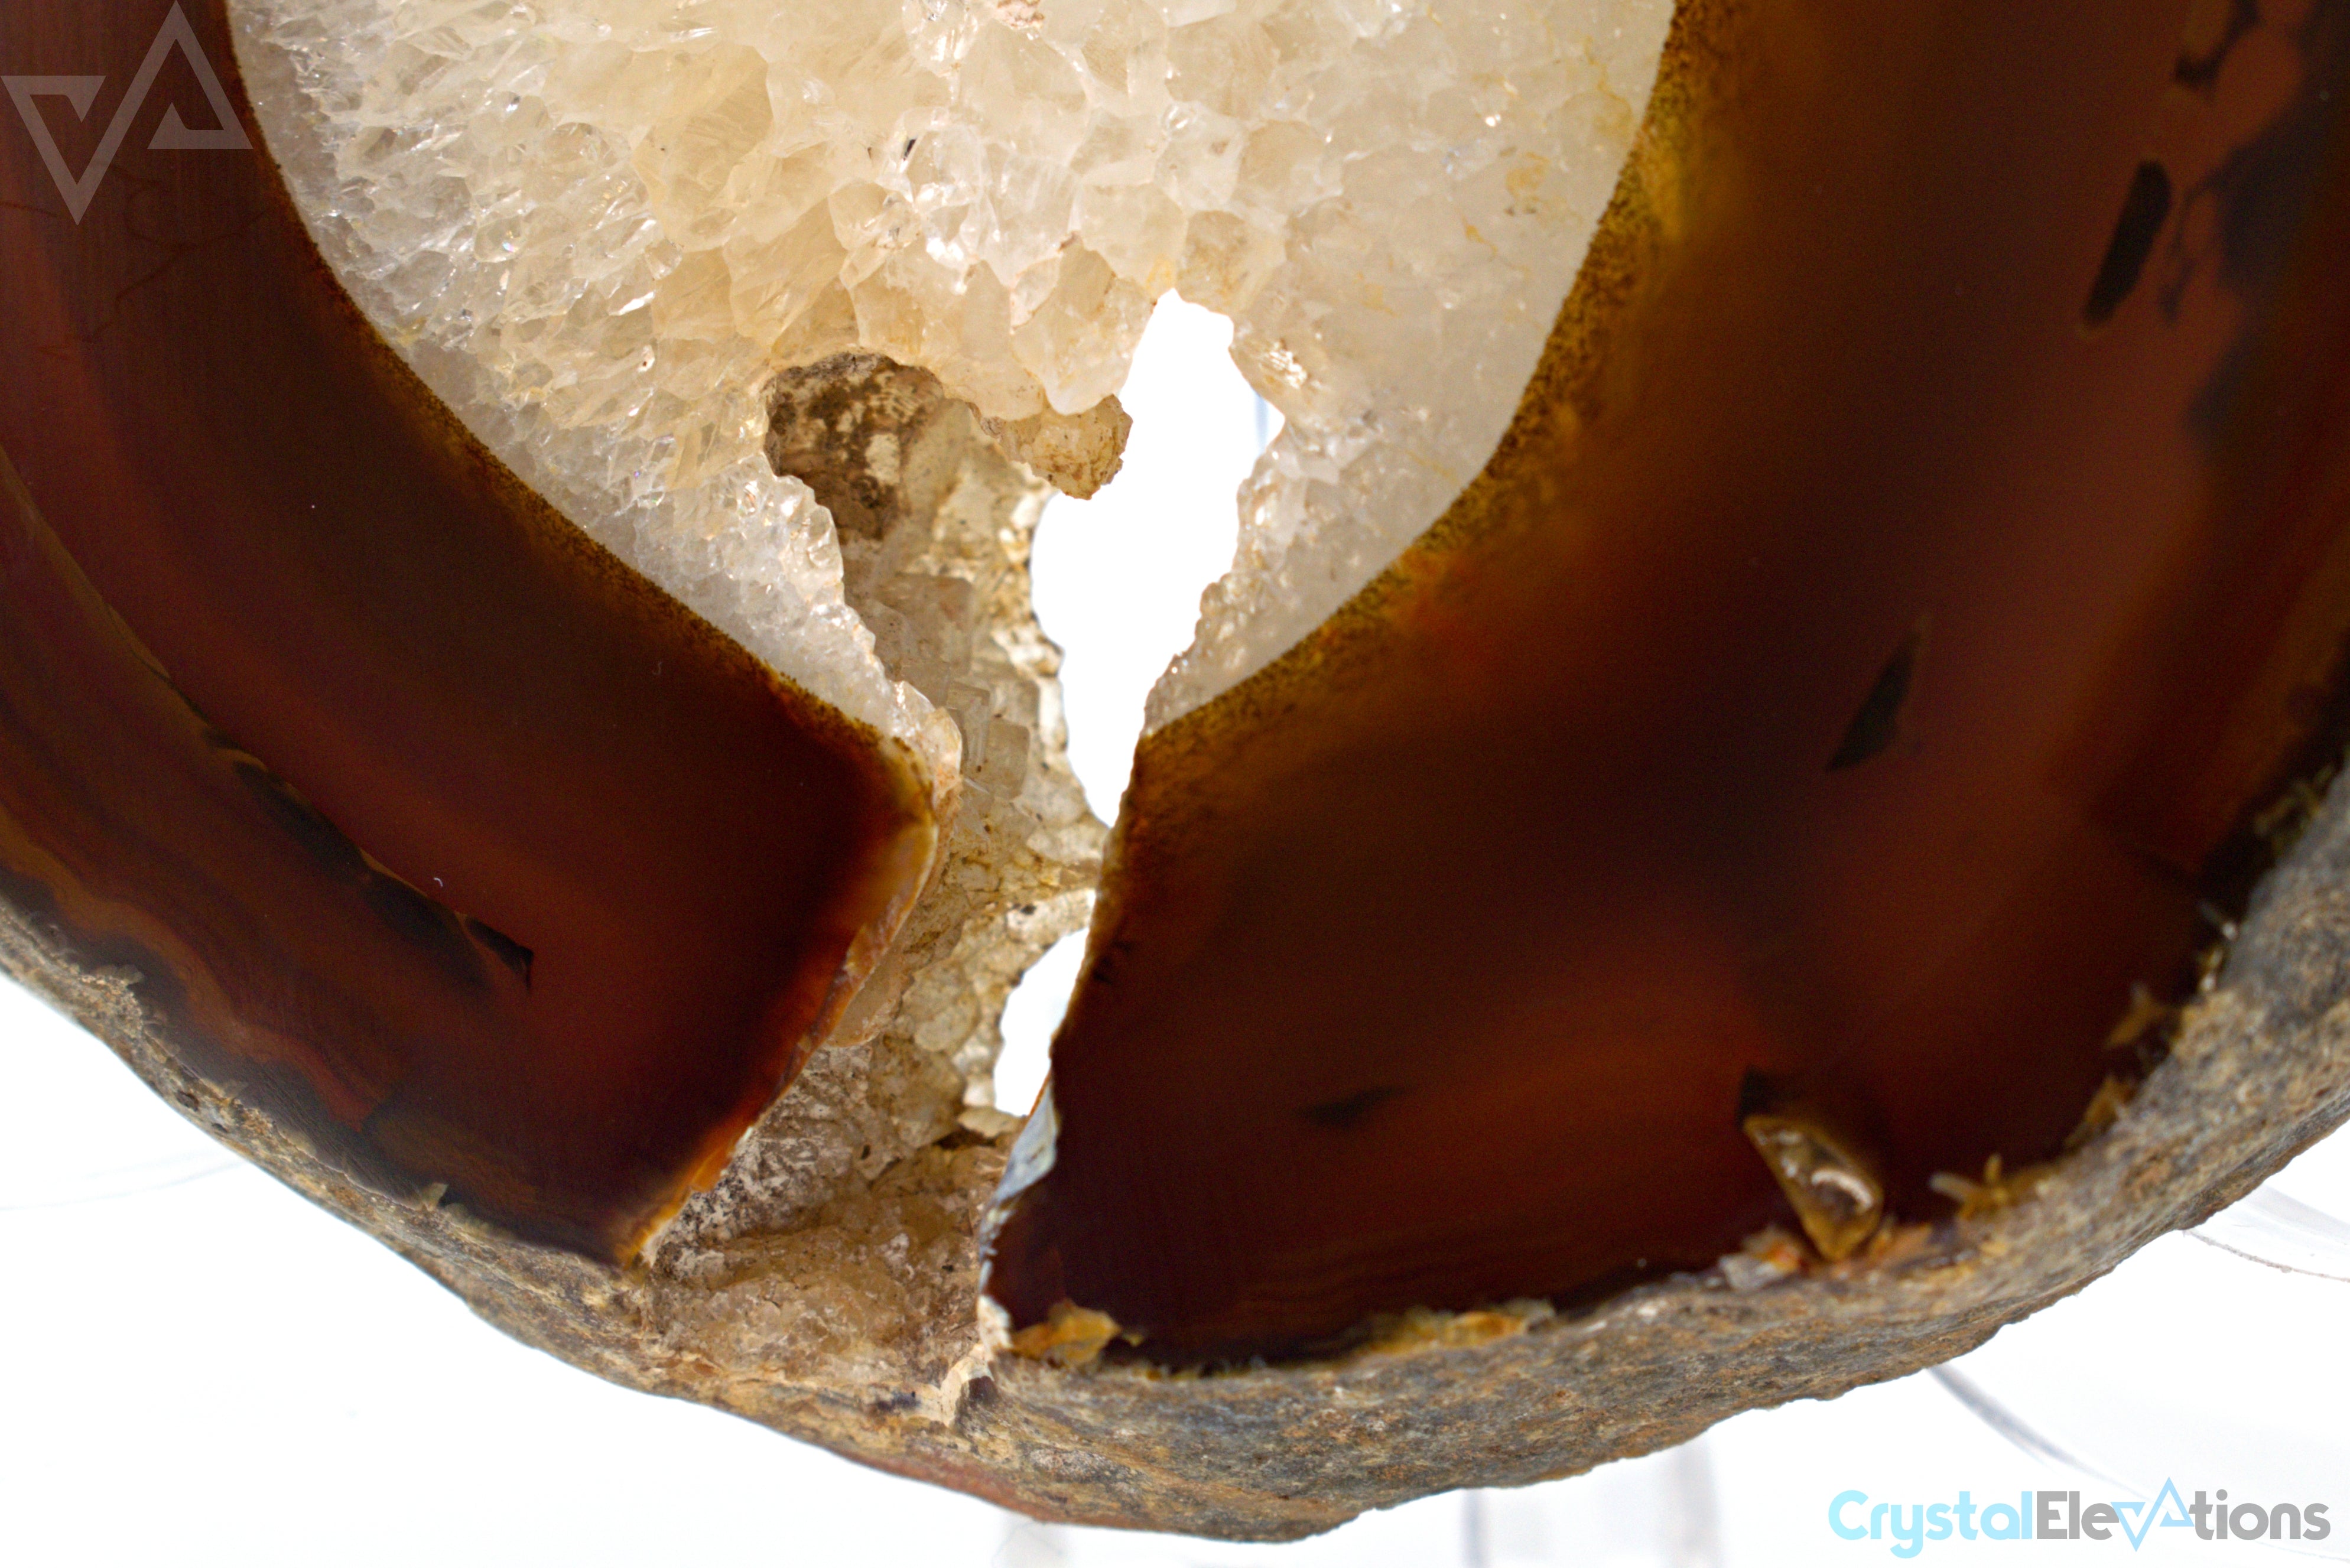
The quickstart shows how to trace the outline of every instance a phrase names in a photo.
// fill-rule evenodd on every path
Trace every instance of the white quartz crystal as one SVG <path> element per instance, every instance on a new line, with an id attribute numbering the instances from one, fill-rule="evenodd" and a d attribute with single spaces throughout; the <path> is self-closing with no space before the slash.
<path id="1" fill-rule="evenodd" d="M 1207 597 L 1201 637 L 1153 699 L 1164 721 L 1267 663 L 1394 557 L 1485 462 L 1513 410 L 1625 158 L 1658 65 L 1669 0 L 233 0 L 243 71 L 269 145 L 321 250 L 363 310 L 453 412 L 525 481 L 587 531 L 795 681 L 922 750 L 954 804 L 934 879 L 831 1040 L 645 1252 L 667 1354 L 798 1397 L 806 1383 L 912 1389 L 942 1412 L 980 1354 L 974 1233 L 1016 1120 L 993 1107 L 999 1013 L 1015 977 L 1088 915 L 1105 836 L 1066 763 L 1055 651 L 1028 611 L 1027 553 L 1044 495 L 1038 472 L 1081 494 L 1112 470 L 1125 415 L 1101 404 L 1121 383 L 1154 301 L 1170 289 L 1233 318 L 1236 361 L 1288 422 L 1243 492 L 1239 561 Z"/>
<path id="2" fill-rule="evenodd" d="M 926 369 L 992 421 L 1081 415 L 1118 389 L 1155 298 L 1171 288 L 1234 319 L 1236 361 L 1287 422 L 1243 492 L 1240 559 L 1207 598 L 1200 639 L 1153 697 L 1154 722 L 1176 716 L 1270 661 L 1391 560 L 1484 463 L 1507 422 L 1625 159 L 1656 73 L 1671 0 L 234 0 L 241 54 L 269 139 L 321 244 L 363 307 L 493 450 L 582 526 L 779 669 L 854 714 L 915 739 L 939 731 L 922 696 L 889 678 L 840 587 L 840 552 L 825 509 L 762 461 L 763 388 L 775 372 L 858 347 Z"/>

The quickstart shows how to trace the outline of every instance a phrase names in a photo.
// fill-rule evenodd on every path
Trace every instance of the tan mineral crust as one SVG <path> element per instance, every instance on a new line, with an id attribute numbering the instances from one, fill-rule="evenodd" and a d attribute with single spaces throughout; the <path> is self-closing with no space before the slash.
<path id="1" fill-rule="evenodd" d="M 743 1142 L 731 1167 L 625 1272 L 512 1241 L 452 1207 L 395 1202 L 358 1186 L 239 1100 L 236 1085 L 195 1079 L 171 1059 L 133 973 L 76 968 L 44 923 L 12 912 L 0 931 L 5 963 L 111 1043 L 151 1084 L 226 1144 L 397 1249 L 511 1334 L 619 1384 L 711 1404 L 876 1465 L 966 1490 L 1042 1517 L 1240 1538 L 1294 1538 L 1436 1490 L 1533 1482 L 1679 1442 L 1736 1411 L 1844 1390 L 1942 1361 L 2100 1274 L 2158 1233 L 2201 1220 L 2350 1115 L 2350 800 L 2336 794 L 2261 889 L 2217 983 L 2190 1007 L 2172 1049 L 2105 1133 L 2048 1170 L 2017 1203 L 1942 1224 L 1895 1259 L 1780 1274 L 1741 1257 L 1569 1314 L 1530 1302 L 1459 1314 L 1408 1314 L 1336 1360 L 1177 1374 L 1112 1357 L 1069 1368 L 1013 1354 L 983 1323 L 978 1232 L 1017 1125 L 965 1091 L 984 1080 L 1003 996 L 1035 950 L 1084 917 L 1099 836 L 1059 758 L 1048 649 L 1026 620 L 1022 556 L 1037 490 L 925 376 L 853 358 L 820 378 L 835 420 L 886 420 L 951 501 L 924 518 L 873 483 L 865 522 L 843 534 L 850 589 L 893 670 L 943 697 L 983 678 L 1025 694 L 1024 722 L 995 720 L 968 769 L 948 865 L 843 1030 Z M 828 491 L 874 477 L 853 462 L 816 479 Z"/>
<path id="2" fill-rule="evenodd" d="M 348 1182 L 218 1085 L 192 1078 L 170 1060 L 128 973 L 74 969 L 39 924 L 11 914 L 0 932 L 6 964 L 114 1044 L 151 1085 L 215 1135 L 319 1203 L 369 1229 L 516 1337 L 626 1386 L 709 1403 L 887 1469 L 965 1489 L 1041 1517 L 1257 1540 L 1298 1537 L 1373 1509 L 1451 1487 L 1524 1484 L 1675 1444 L 1743 1409 L 1836 1393 L 1948 1359 L 2095 1277 L 2161 1232 L 2200 1221 L 2350 1115 L 2350 805 L 2338 794 L 2261 892 L 2218 986 L 2193 1005 L 2173 1049 L 2106 1133 L 2057 1165 L 2025 1201 L 1937 1230 L 1929 1246 L 1892 1265 L 1808 1273 L 1740 1291 L 1717 1271 L 1643 1286 L 1584 1314 L 1529 1304 L 1405 1323 L 1336 1361 L 1184 1375 L 1105 1362 L 1068 1370 L 989 1348 L 979 1329 L 975 1221 L 1003 1164 L 1000 1145 L 949 1135 L 887 1163 L 764 1186 L 760 1171 L 785 1168 L 814 1116 L 868 1119 L 888 1088 L 855 1080 L 878 1065 L 872 1044 L 841 1046 L 754 1131 L 722 1189 L 697 1203 L 641 1266 L 623 1272 L 502 1238 L 456 1210 L 394 1203 Z"/>
<path id="3" fill-rule="evenodd" d="M 1530 6 L 1501 31 L 1442 8 L 1165 0 L 1122 5 L 481 5 L 471 0 L 240 0 L 244 70 L 314 233 L 378 326 L 507 463 L 601 540 L 775 666 L 858 717 L 922 745 L 956 801 L 941 870 L 840 1031 L 742 1142 L 729 1168 L 623 1270 L 514 1241 L 453 1206 L 393 1200 L 359 1186 L 219 1084 L 177 1065 L 135 972 L 80 967 L 38 915 L 0 913 L 0 961 L 115 1046 L 150 1084 L 224 1142 L 398 1250 L 512 1335 L 621 1385 L 708 1403 L 878 1466 L 970 1490 L 1040 1517 L 1247 1539 L 1294 1538 L 1444 1488 L 1525 1484 L 1679 1442 L 1736 1411 L 1838 1392 L 1945 1360 L 2234 1199 L 2350 1114 L 2350 805 L 2338 793 L 2259 892 L 2223 970 L 2118 1118 L 2014 1202 L 1943 1222 L 1893 1255 L 1785 1272 L 1739 1259 L 1568 1313 L 1537 1302 L 1398 1318 L 1338 1359 L 1174 1374 L 1122 1355 L 1066 1366 L 1014 1354 L 980 1301 L 982 1220 L 1021 1123 L 993 1106 L 997 1016 L 1020 972 L 1089 915 L 1104 838 L 1065 762 L 1054 650 L 1028 611 L 1026 551 L 1050 483 L 1080 493 L 1113 472 L 1125 428 L 1112 395 L 1153 298 L 1172 286 L 1234 316 L 1241 362 L 1291 424 L 1245 493 L 1243 556 L 1156 707 L 1163 723 L 1274 660 L 1451 504 L 1582 343 L 1570 309 L 1523 410 L 1518 402 L 1640 123 L 1671 8 L 1648 0 Z M 1340 306 L 1409 286 L 1433 292 L 1376 313 L 1435 335 L 1368 346 Z M 1448 192 L 1441 220 L 1343 198 L 1375 174 L 1381 191 Z M 1408 367 L 1433 365 L 1459 401 L 1436 413 L 1401 398 Z M 1275 161 L 1315 189 L 1257 189 Z"/>

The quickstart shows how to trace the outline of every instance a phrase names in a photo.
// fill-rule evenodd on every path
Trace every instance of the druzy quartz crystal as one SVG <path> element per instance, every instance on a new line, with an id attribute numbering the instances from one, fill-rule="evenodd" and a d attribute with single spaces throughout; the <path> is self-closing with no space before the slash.
<path id="1" fill-rule="evenodd" d="M 879 5 L 120 0 L 63 12 L 11 0 L 0 20 L 11 82 L 155 74 L 81 213 L 36 142 L 0 137 L 5 618 L 0 618 L 0 950 L 219 1135 L 414 1257 L 498 1324 L 584 1365 L 1046 1515 L 1242 1535 L 1292 1535 L 1430 1489 L 1532 1480 L 1673 1441 L 1729 1412 L 1930 1364 L 2205 1212 L 2344 1116 L 2350 827 L 2320 804 L 2345 736 L 2350 580 L 2350 6 L 2339 0 L 1852 8 L 1796 0 L 1366 5 L 1334 0 Z M 1048 486 L 1082 494 L 1116 472 L 1118 384 L 1150 302 L 1170 287 L 1233 317 L 1242 368 L 1290 421 L 1244 492 L 1242 555 L 1164 682 L 1108 853 L 1061 759 L 1053 654 L 1026 609 L 1025 544 Z M 1020 968 L 1092 910 L 1090 950 L 1045 1100 L 1024 1123 L 990 1104 L 995 1010 Z M 21 94 L 69 170 L 95 158 L 112 99 L 76 129 L 40 88 Z M 249 153 L 188 149 L 213 109 L 194 62 L 216 70 Z"/>
<path id="2" fill-rule="evenodd" d="M 1169 290 L 1232 317 L 1242 369 L 1286 423 L 1244 493 L 1241 568 L 1217 591 L 1196 646 L 1154 701 L 1160 717 L 1186 710 L 1277 654 L 1377 572 L 1476 474 L 1510 417 L 1638 128 L 1671 11 L 1665 0 L 1547 0 L 1507 6 L 1237 0 L 773 4 L 771 0 L 564 0 L 527 5 L 461 0 L 238 0 L 230 9 L 250 70 L 280 85 L 257 109 L 315 231 L 359 304 L 501 456 L 598 538 L 784 670 L 858 716 L 885 717 L 879 671 L 858 659 L 808 492 L 761 462 L 759 389 L 776 370 L 857 349 L 926 369 L 988 420 L 1077 420 L 1117 391 L 1154 301 Z"/>
<path id="3" fill-rule="evenodd" d="M 1740 124 L 1737 214 L 1701 217 L 1668 264 L 1644 268 L 1604 358 L 1503 452 L 1467 505 L 1337 620 L 1227 705 L 1145 740 L 1114 846 L 1113 890 L 1055 1054 L 1056 1160 L 998 1241 L 994 1290 L 1023 1323 L 1071 1298 L 1191 1355 L 1292 1351 L 1406 1307 L 1576 1296 L 1656 1271 L 1700 1269 L 1779 1213 L 1783 1198 L 1734 1113 L 1750 1074 L 1803 1085 L 1872 1150 L 1893 1215 L 1935 1216 L 1934 1176 L 2053 1158 L 2107 1076 L 2136 1068 L 2112 1043 L 2133 992 L 2176 1002 L 2241 902 L 2266 812 L 2334 756 L 2350 608 L 2350 514 L 2311 478 L 2339 458 L 2345 296 L 2336 257 L 2296 256 L 2289 236 L 2308 216 L 2287 171 L 2337 156 L 2319 124 L 2347 56 L 2248 56 L 2211 95 L 2180 86 L 2151 106 L 2124 86 L 2178 43 L 2151 33 L 2041 86 L 1986 60 L 1918 84 L 1863 77 L 1799 117 Z M 2186 199 L 2132 300 L 2108 301 L 2115 247 L 2148 248 L 2138 171 L 2153 164 Z"/>

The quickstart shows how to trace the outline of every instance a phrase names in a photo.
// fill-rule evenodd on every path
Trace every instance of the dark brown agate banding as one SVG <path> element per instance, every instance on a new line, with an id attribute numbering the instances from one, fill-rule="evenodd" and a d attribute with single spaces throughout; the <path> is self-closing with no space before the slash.
<path id="1" fill-rule="evenodd" d="M 1756 1073 L 1845 1108 L 1905 1219 L 1948 1215 L 1930 1179 L 2053 1156 L 2122 1054 L 2107 1045 L 2137 986 L 2176 1000 L 2262 863 L 2263 811 L 2336 754 L 2350 597 L 2350 4 L 2263 3 L 2256 26 L 2214 32 L 2188 0 L 1960 0 L 1879 7 L 1809 0 L 1684 4 L 1648 131 L 1533 390 L 1492 464 L 1430 535 L 1304 646 L 1142 744 L 1080 988 L 1054 1054 L 1058 1143 L 995 1240 L 990 1291 L 1025 1326 L 1065 1300 L 1115 1316 L 1153 1357 L 1209 1360 L 1327 1346 L 1374 1313 L 1592 1296 L 1640 1276 L 1702 1267 L 1788 1210 L 1739 1123 L 1741 1084 Z"/>
<path id="2" fill-rule="evenodd" d="M 586 538 L 503 471 L 378 340 L 315 254 L 250 121 L 219 0 L 185 7 L 255 151 L 152 148 L 168 109 L 191 130 L 215 124 L 187 60 L 172 56 L 78 223 L 12 112 L 0 113 L 0 890 L 87 964 L 126 965 L 184 1064 L 307 1137 L 327 1160 L 393 1194 L 435 1191 L 521 1236 L 619 1260 L 718 1162 L 837 1015 L 927 873 L 938 836 L 928 783 L 904 750 L 785 682 Z M 86 121 L 55 96 L 36 99 L 71 171 L 81 171 L 172 9 L 170 0 L 0 3 L 0 66 L 13 76 L 106 76 Z"/>

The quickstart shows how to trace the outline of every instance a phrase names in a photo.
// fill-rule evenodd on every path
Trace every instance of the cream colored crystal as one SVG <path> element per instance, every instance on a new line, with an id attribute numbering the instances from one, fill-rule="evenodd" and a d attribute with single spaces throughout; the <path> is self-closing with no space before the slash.
<path id="1" fill-rule="evenodd" d="M 1288 422 L 1244 489 L 1239 561 L 1206 600 L 1201 638 L 1153 698 L 1159 720 L 1191 708 L 1274 658 L 1389 561 L 1486 462 L 1518 399 L 1626 156 L 1657 68 L 1670 0 L 1545 0 L 1513 6 L 1309 0 L 232 0 L 242 66 L 272 152 L 327 259 L 387 338 L 497 456 L 588 532 L 795 681 L 925 752 L 953 811 L 941 870 L 839 1031 L 647 1252 L 677 1354 L 778 1377 L 946 1387 L 977 1345 L 975 1318 L 939 1305 L 968 1295 L 973 1218 L 1018 1122 L 993 1106 L 1002 1002 L 1022 970 L 1088 915 L 1103 836 L 1066 763 L 1054 650 L 1028 611 L 1026 554 L 1048 481 L 1081 495 L 1115 472 L 1127 419 L 1113 401 L 1156 300 L 1170 289 L 1233 318 L 1235 361 Z"/>
<path id="2" fill-rule="evenodd" d="M 763 385 L 775 371 L 859 348 L 929 370 L 996 426 L 1085 416 L 1120 386 L 1154 299 L 1171 287 L 1235 320 L 1234 358 L 1287 423 L 1244 490 L 1236 571 L 1208 596 L 1200 638 L 1154 696 L 1154 722 L 1184 711 L 1270 660 L 1394 557 L 1485 462 L 1509 417 L 1629 148 L 1657 69 L 1671 0 L 234 0 L 244 57 L 268 135 L 321 242 L 370 315 L 500 454 L 595 535 L 787 673 L 854 713 L 917 737 L 927 722 L 920 698 L 890 683 L 838 591 L 838 554 L 821 508 L 760 462 Z"/>

